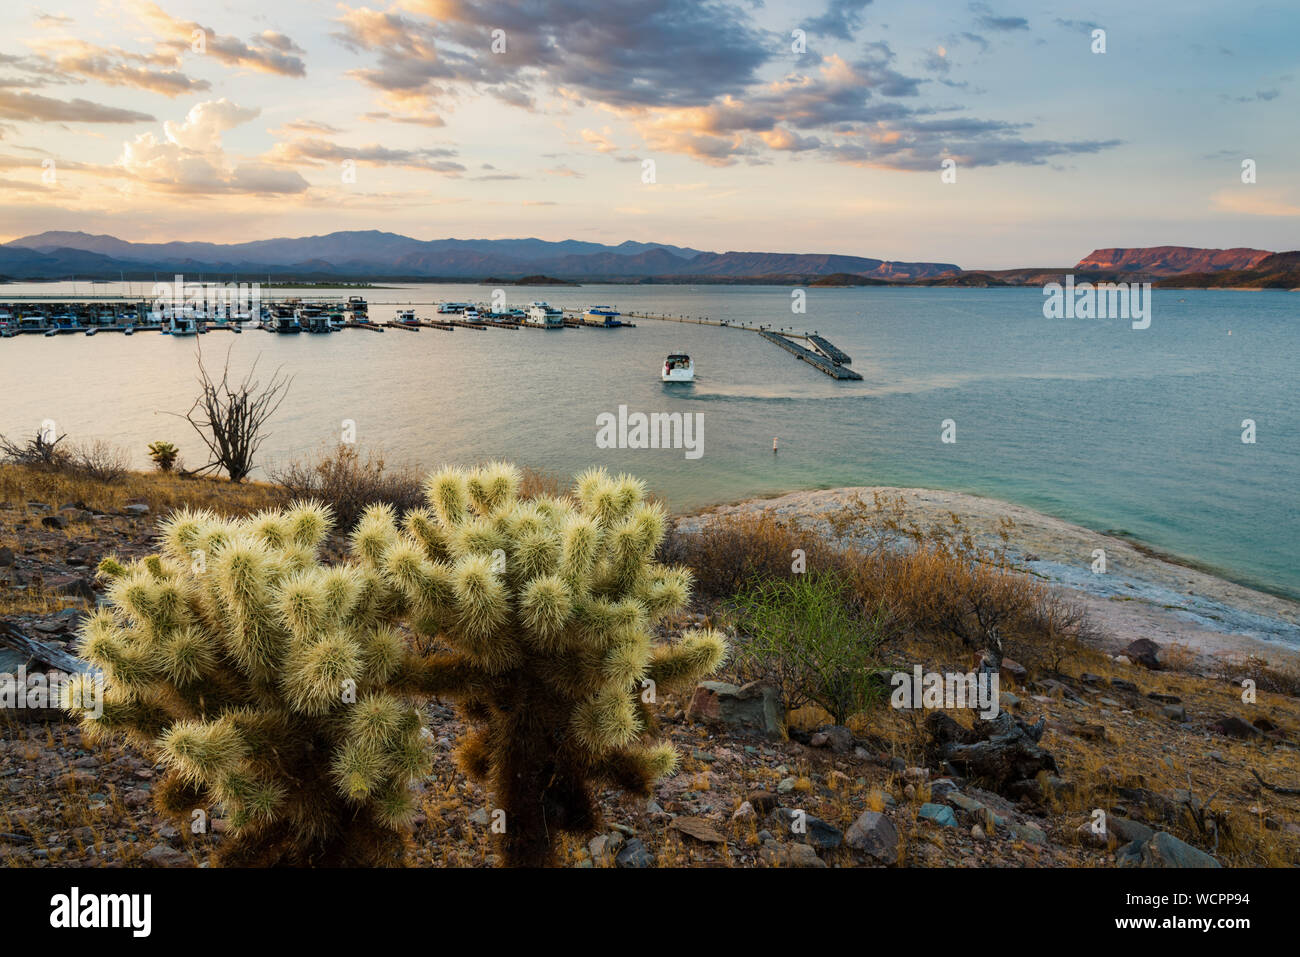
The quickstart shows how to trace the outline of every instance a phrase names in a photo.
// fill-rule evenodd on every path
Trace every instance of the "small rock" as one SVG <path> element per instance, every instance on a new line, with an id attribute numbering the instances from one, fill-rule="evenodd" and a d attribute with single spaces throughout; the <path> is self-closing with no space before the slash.
<path id="1" fill-rule="evenodd" d="M 186 855 L 167 845 L 160 842 L 141 855 L 141 860 L 150 866 L 163 867 L 175 867 L 188 863 L 189 859 Z"/>
<path id="2" fill-rule="evenodd" d="M 815 849 L 811 845 L 800 843 L 790 844 L 769 844 L 764 846 L 760 852 L 760 856 L 773 866 L 803 868 L 823 868 L 827 866 L 818 856 Z"/>
<path id="3" fill-rule="evenodd" d="M 835 725 L 830 725 L 822 728 L 810 738 L 810 745 L 815 748 L 828 748 L 836 753 L 846 753 L 852 749 L 854 737 L 851 731 L 846 727 Z"/>
<path id="4" fill-rule="evenodd" d="M 1241 739 L 1252 739 L 1261 735 L 1260 730 L 1238 717 L 1225 715 L 1215 720 L 1210 726 L 1211 730 L 1221 735 Z"/>
<path id="5" fill-rule="evenodd" d="M 732 821 L 738 821 L 755 819 L 757 815 L 753 806 L 749 801 L 745 801 L 733 812 Z"/>
<path id="6" fill-rule="evenodd" d="M 918 812 L 918 816 L 944 827 L 956 827 L 958 823 L 952 809 L 948 806 L 927 802 L 922 804 Z"/>
<path id="7" fill-rule="evenodd" d="M 1012 824 L 1009 829 L 1011 835 L 1016 838 L 1029 843 L 1040 844 L 1045 844 L 1047 839 L 1045 833 L 1039 828 L 1030 824 Z"/>
<path id="8" fill-rule="evenodd" d="M 741 687 L 725 682 L 706 681 L 697 685 L 686 711 L 687 719 L 725 725 L 737 730 L 759 732 L 772 739 L 783 740 L 787 735 L 785 724 L 785 706 L 778 691 L 770 685 L 762 682 L 752 682 Z"/>
<path id="9" fill-rule="evenodd" d="M 678 817 L 673 819 L 670 826 L 674 829 L 698 841 L 708 844 L 724 844 L 726 839 L 712 824 L 703 818 L 697 817 Z"/>
<path id="10" fill-rule="evenodd" d="M 1162 709 L 1162 713 L 1166 718 L 1181 723 L 1186 721 L 1186 708 L 1181 704 L 1167 704 Z"/>
<path id="11" fill-rule="evenodd" d="M 142 503 L 127 504 L 123 510 L 124 514 L 131 516 L 142 516 L 150 514 L 149 505 Z"/>
<path id="12" fill-rule="evenodd" d="M 1027 669 L 1021 664 L 1012 659 L 1003 657 L 1001 664 L 1001 673 L 1004 678 L 1012 678 L 1015 682 L 1023 684 L 1027 676 Z"/>
<path id="13" fill-rule="evenodd" d="M 851 847 L 864 852 L 885 864 L 894 864 L 898 859 L 899 835 L 892 821 L 884 814 L 873 811 L 866 811 L 857 818 L 849 828 L 845 836 L 845 842 Z"/>
<path id="14" fill-rule="evenodd" d="M 972 825 L 970 833 L 973 840 L 980 841 L 985 840 L 986 836 L 984 829 L 978 824 Z"/>
<path id="15" fill-rule="evenodd" d="M 639 838 L 632 838 L 617 854 L 615 860 L 616 865 L 621 868 L 647 868 L 654 865 L 654 856 Z"/>

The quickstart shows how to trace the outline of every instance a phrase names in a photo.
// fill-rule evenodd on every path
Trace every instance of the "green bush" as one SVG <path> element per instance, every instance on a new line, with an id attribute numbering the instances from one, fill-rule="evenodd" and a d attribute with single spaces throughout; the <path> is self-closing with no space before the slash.
<path id="1" fill-rule="evenodd" d="M 815 572 L 778 578 L 755 579 L 729 602 L 737 632 L 734 665 L 742 680 L 767 680 L 779 689 L 792 710 L 812 702 L 829 712 L 837 724 L 844 724 L 849 716 L 865 709 L 878 691 L 871 678 L 879 645 L 890 636 L 893 623 L 882 606 L 865 613 L 857 604 L 850 584 L 836 572 Z"/>

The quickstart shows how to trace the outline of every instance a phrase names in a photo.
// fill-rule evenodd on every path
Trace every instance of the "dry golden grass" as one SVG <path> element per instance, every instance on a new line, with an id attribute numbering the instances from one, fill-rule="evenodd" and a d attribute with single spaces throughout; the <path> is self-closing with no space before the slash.
<path id="1" fill-rule="evenodd" d="M 179 507 L 208 508 L 226 515 L 244 515 L 284 502 L 284 493 L 272 485 L 252 482 L 237 484 L 214 478 L 182 478 L 174 474 L 131 472 L 119 481 L 101 482 L 81 476 L 36 470 L 20 466 L 0 465 L 0 501 L 21 504 L 34 501 L 44 503 L 55 509 L 70 502 L 84 503 L 88 508 L 103 512 L 119 511 L 130 502 L 143 502 L 149 505 L 152 513 L 165 513 Z"/>

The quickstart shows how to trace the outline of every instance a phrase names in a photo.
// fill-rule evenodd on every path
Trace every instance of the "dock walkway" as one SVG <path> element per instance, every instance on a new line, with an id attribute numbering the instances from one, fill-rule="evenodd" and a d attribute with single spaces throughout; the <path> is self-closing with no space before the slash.
<path id="1" fill-rule="evenodd" d="M 807 337 L 817 351 L 837 365 L 848 365 L 852 364 L 852 358 L 823 337 L 813 333 Z"/>
<path id="2" fill-rule="evenodd" d="M 772 342 L 831 377 L 838 380 L 862 380 L 862 376 L 854 371 L 831 361 L 815 352 L 797 344 L 785 336 L 763 330 L 759 334 L 764 338 Z"/>

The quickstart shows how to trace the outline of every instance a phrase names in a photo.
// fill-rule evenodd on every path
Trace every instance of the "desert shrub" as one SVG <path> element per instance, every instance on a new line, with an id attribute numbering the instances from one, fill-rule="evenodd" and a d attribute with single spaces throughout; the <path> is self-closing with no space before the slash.
<path id="1" fill-rule="evenodd" d="M 352 529 L 368 506 L 381 503 L 391 506 L 399 517 L 424 504 L 421 477 L 409 469 L 390 469 L 381 453 L 369 452 L 363 458 L 355 445 L 340 444 L 333 453 L 322 456 L 313 461 L 297 461 L 270 473 L 272 480 L 291 497 L 317 500 L 329 506 L 341 528 Z"/>
<path id="2" fill-rule="evenodd" d="M 505 829 L 497 837 L 507 865 L 542 865 L 551 861 L 559 833 L 587 834 L 599 823 L 592 788 L 609 785 L 642 796 L 677 763 L 673 745 L 655 740 L 654 703 L 663 692 L 687 690 L 718 666 L 727 649 L 715 631 L 691 631 L 676 642 L 654 645 L 650 629 L 654 622 L 682 607 L 688 599 L 690 575 L 686 569 L 661 565 L 652 559 L 666 528 L 663 508 L 645 503 L 642 483 L 594 469 L 578 477 L 573 497 L 520 500 L 521 474 L 513 466 L 495 465 L 468 471 L 445 469 L 427 483 L 429 507 L 408 513 L 399 531 L 392 508 L 372 505 L 353 533 L 354 550 L 367 570 L 397 584 L 410 604 L 413 627 L 434 650 L 409 685 L 424 694 L 453 697 L 471 730 L 457 752 L 461 768 L 489 787 L 495 807 L 505 812 Z"/>
<path id="3" fill-rule="evenodd" d="M 178 449 L 173 443 L 163 440 L 152 442 L 148 447 L 150 457 L 159 471 L 166 473 L 171 472 L 176 464 L 179 453 Z"/>
<path id="4" fill-rule="evenodd" d="M 121 448 L 102 440 L 94 440 L 76 445 L 70 450 L 67 470 L 99 482 L 115 482 L 124 478 L 130 469 L 130 459 L 128 454 Z"/>
<path id="5" fill-rule="evenodd" d="M 881 605 L 869 610 L 862 609 L 847 579 L 832 571 L 753 580 L 728 603 L 738 635 L 732 664 L 742 680 L 766 679 L 779 689 L 791 710 L 813 703 L 830 713 L 837 724 L 844 724 L 850 716 L 865 709 L 879 688 L 871 679 L 877 651 L 893 627 L 889 612 Z"/>
<path id="6" fill-rule="evenodd" d="M 65 447 L 61 449 L 60 444 L 66 439 L 66 435 L 56 435 L 40 429 L 34 436 L 24 441 L 14 441 L 0 434 L 0 463 L 50 471 L 61 471 L 67 468 L 70 460 L 70 451 Z"/>
<path id="7" fill-rule="evenodd" d="M 244 379 L 237 382 L 231 378 L 228 353 L 220 377 L 215 379 L 204 364 L 200 354 L 198 358 L 200 393 L 184 416 L 209 451 L 212 459 L 196 473 L 224 471 L 232 482 L 240 483 L 253 471 L 255 456 L 267 436 L 266 425 L 284 398 L 292 381 L 276 371 L 264 387 L 255 378 L 257 363 L 256 359 Z"/>
<path id="8" fill-rule="evenodd" d="M 1221 663 L 1220 675 L 1239 689 L 1243 680 L 1253 680 L 1258 690 L 1300 698 L 1300 668 L 1293 662 L 1284 662 L 1271 663 L 1262 657 L 1254 654 L 1236 656 Z"/>
<path id="9" fill-rule="evenodd" d="M 121 480 L 129 471 L 130 463 L 129 456 L 120 448 L 102 440 L 89 441 L 70 447 L 63 445 L 66 435 L 56 436 L 42 429 L 29 439 L 17 443 L 0 434 L 0 464 L 16 465 L 45 472 L 78 476 L 98 482 L 112 482 Z"/>
<path id="10" fill-rule="evenodd" d="M 696 531 L 670 531 L 658 554 L 662 561 L 686 565 L 694 574 L 698 593 L 709 598 L 723 598 L 735 595 L 755 579 L 786 579 L 791 576 L 795 550 L 803 550 L 807 570 L 836 570 L 845 567 L 845 556 L 823 538 L 796 525 L 784 523 L 766 512 L 750 515 L 730 515 L 708 520 Z"/>
<path id="11" fill-rule="evenodd" d="M 169 769 L 153 790 L 159 811 L 185 823 L 197 808 L 224 813 L 232 831 L 219 859 L 230 864 L 363 865 L 396 861 L 402 848 L 398 833 L 414 811 L 408 783 L 425 775 L 429 766 L 418 713 L 395 685 L 411 669 L 412 652 L 393 627 L 404 607 L 389 582 L 373 570 L 320 565 L 315 554 L 331 523 L 327 508 L 302 503 L 285 512 L 268 511 L 239 521 L 221 521 L 209 513 L 182 510 L 162 525 L 163 553 L 125 566 L 110 558 L 101 565 L 112 603 L 89 618 L 82 631 L 82 655 L 106 678 L 100 714 L 83 682 L 65 704 L 78 713 L 92 741 L 120 730 Z"/>

